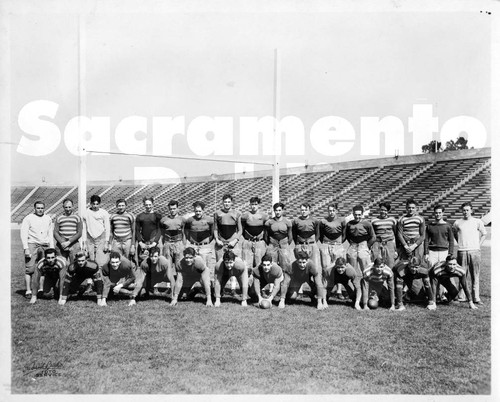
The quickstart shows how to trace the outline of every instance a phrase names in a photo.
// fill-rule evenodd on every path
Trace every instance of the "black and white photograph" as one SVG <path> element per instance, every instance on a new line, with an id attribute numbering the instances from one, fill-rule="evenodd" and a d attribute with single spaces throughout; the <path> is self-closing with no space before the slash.
<path id="1" fill-rule="evenodd" d="M 318 400 L 348 399 L 491 400 L 498 398 L 498 297 L 492 294 L 500 284 L 492 251 L 493 203 L 499 123 L 500 13 L 499 1 L 374 1 L 112 0 L 62 1 L 6 0 L 0 3 L 0 137 L 2 228 L 0 251 L 4 274 L 1 293 L 1 400 L 126 396 L 237 400 L 245 399 Z"/>

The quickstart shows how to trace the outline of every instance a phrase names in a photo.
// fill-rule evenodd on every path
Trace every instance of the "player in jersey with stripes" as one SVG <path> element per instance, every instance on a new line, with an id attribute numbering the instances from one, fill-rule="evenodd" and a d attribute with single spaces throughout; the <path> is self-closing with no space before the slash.
<path id="1" fill-rule="evenodd" d="M 371 248 L 372 254 L 374 259 L 381 257 L 384 263 L 392 269 L 394 267 L 396 254 L 396 245 L 397 219 L 388 215 L 391 209 L 391 206 L 389 202 L 381 202 L 379 205 L 379 215 L 372 219 L 371 223 L 375 233 L 376 239 Z"/>
<path id="2" fill-rule="evenodd" d="M 406 215 L 400 218 L 397 227 L 397 234 L 400 245 L 398 251 L 399 259 L 408 260 L 413 256 L 415 256 L 422 260 L 424 254 L 425 222 L 424 218 L 418 214 L 416 201 L 412 198 L 406 200 Z"/>
<path id="3" fill-rule="evenodd" d="M 332 266 L 340 256 L 345 258 L 345 250 L 343 246 L 345 239 L 345 232 L 346 222 L 345 218 L 337 216 L 338 212 L 338 203 L 332 203 L 327 206 L 328 215 L 319 221 L 319 242 L 320 257 L 324 280 L 326 277 L 326 272 L 327 268 Z M 343 298 L 342 291 L 342 285 L 339 281 L 336 285 L 337 292 L 337 297 Z"/>
<path id="4" fill-rule="evenodd" d="M 319 249 L 317 244 L 320 235 L 319 230 L 319 221 L 310 215 L 310 204 L 304 202 L 300 207 L 300 215 L 293 220 L 292 225 L 292 233 L 295 245 L 294 250 L 294 255 L 297 260 L 298 258 L 298 253 L 302 251 L 306 252 L 308 256 L 316 267 L 320 267 Z"/>
<path id="5" fill-rule="evenodd" d="M 242 299 L 241 306 L 247 306 L 248 292 L 248 286 L 249 272 L 247 267 L 243 260 L 239 258 L 231 251 L 226 251 L 224 254 L 222 259 L 218 261 L 215 267 L 215 284 L 214 288 L 216 301 L 215 302 L 215 307 L 219 307 L 221 303 L 221 291 L 225 286 L 228 280 L 232 277 L 236 278 L 242 291 Z"/>
<path id="6" fill-rule="evenodd" d="M 261 291 L 267 286 L 270 288 L 269 293 L 266 298 L 272 304 L 273 299 L 281 289 L 281 285 L 284 279 L 284 274 L 282 268 L 274 262 L 270 254 L 266 254 L 262 257 L 261 264 L 252 270 L 253 279 L 253 293 L 257 294 L 259 305 L 264 298 Z"/>
<path id="7" fill-rule="evenodd" d="M 86 210 L 84 218 L 87 232 L 86 246 L 85 248 L 89 254 L 89 258 L 97 263 L 100 268 L 108 261 L 107 253 L 109 250 L 110 226 L 110 217 L 108 212 L 104 209 L 100 208 L 101 198 L 99 195 L 92 195 L 90 199 L 90 207 Z"/>
<path id="8" fill-rule="evenodd" d="M 211 298 L 210 277 L 209 270 L 202 258 L 196 255 L 195 250 L 191 247 L 186 247 L 183 252 L 183 257 L 176 265 L 177 276 L 173 292 L 173 296 L 170 305 L 174 306 L 178 304 L 178 298 L 184 294 L 190 292 L 195 284 L 199 282 L 204 289 L 206 296 L 206 306 L 213 306 Z M 195 293 L 191 292 L 191 296 Z"/>
<path id="9" fill-rule="evenodd" d="M 56 218 L 54 228 L 54 237 L 56 241 L 56 245 L 60 253 L 70 264 L 73 263 L 76 253 L 81 249 L 79 241 L 82 235 L 82 230 L 83 226 L 81 218 L 73 212 L 73 201 L 67 198 L 63 202 L 64 213 Z"/>
<path id="10" fill-rule="evenodd" d="M 163 249 L 163 255 L 172 267 L 182 258 L 182 253 L 185 245 L 184 232 L 185 218 L 178 213 L 178 201 L 174 200 L 171 200 L 168 205 L 168 214 L 161 219 L 160 223 L 160 227 L 162 235 Z"/>
<path id="11" fill-rule="evenodd" d="M 259 211 L 259 206 L 262 200 L 258 197 L 252 197 L 250 200 L 250 211 L 244 212 L 241 217 L 242 231 L 243 235 L 242 246 L 242 258 L 249 270 L 251 270 L 260 264 L 262 258 L 266 251 L 266 245 L 264 237 L 265 233 L 265 224 L 269 217 L 267 213 Z"/>
<path id="12" fill-rule="evenodd" d="M 346 239 L 349 243 L 349 247 L 347 251 L 347 260 L 355 269 L 358 274 L 361 274 L 368 267 L 371 262 L 370 253 L 370 249 L 376 239 L 373 228 L 370 221 L 362 219 L 363 215 L 364 209 L 360 204 L 353 207 L 353 219 L 347 222 L 346 227 Z"/>
<path id="13" fill-rule="evenodd" d="M 459 265 L 456 258 L 452 255 L 449 255 L 445 260 L 437 263 L 429 270 L 432 287 L 433 300 L 435 304 L 436 290 L 440 284 L 444 286 L 448 292 L 447 298 L 449 302 L 455 299 L 459 292 L 459 286 L 451 279 L 458 278 L 460 284 L 465 293 L 470 309 L 475 309 L 479 308 L 475 304 L 471 296 L 466 278 L 466 273 L 467 269 Z"/>
<path id="14" fill-rule="evenodd" d="M 120 254 L 127 258 L 133 258 L 135 254 L 135 218 L 130 212 L 126 211 L 127 203 L 125 199 L 118 199 L 116 202 L 116 207 L 117 211 L 110 216 L 110 229 L 111 235 L 110 237 L 111 249 L 120 252 Z"/>
<path id="15" fill-rule="evenodd" d="M 154 201 L 153 197 L 143 197 L 143 203 L 145 211 L 138 214 L 136 218 L 136 230 L 137 252 L 139 265 L 149 254 L 149 249 L 157 246 L 161 236 L 160 223 L 162 217 L 160 213 L 154 211 Z"/>
<path id="16" fill-rule="evenodd" d="M 67 267 L 67 263 L 65 258 L 56 255 L 56 250 L 53 248 L 47 248 L 44 252 L 44 258 L 41 259 L 36 266 L 33 275 L 33 289 L 39 289 L 41 278 L 43 277 L 43 286 L 42 293 L 48 293 L 53 287 L 55 296 L 59 297 L 60 287 L 64 280 L 65 272 Z M 30 303 L 33 304 L 37 302 L 37 294 L 33 293 L 31 296 Z"/>
<path id="17" fill-rule="evenodd" d="M 313 304 L 316 295 L 317 309 L 320 310 L 324 309 L 323 300 L 326 298 L 324 289 L 320 267 L 315 265 L 313 261 L 309 258 L 309 254 L 305 250 L 301 250 L 296 253 L 297 260 L 293 262 L 289 268 L 284 270 L 284 279 L 281 285 L 281 296 L 279 304 L 279 308 L 285 308 L 285 299 L 287 298 L 293 301 L 297 298 L 300 287 L 305 283 L 307 283 L 311 289 L 310 297 Z"/>
<path id="18" fill-rule="evenodd" d="M 208 268 L 210 272 L 210 277 L 213 282 L 214 275 L 214 265 L 212 262 L 213 248 L 210 244 L 213 239 L 213 232 L 214 222 L 213 217 L 204 215 L 205 203 L 197 201 L 192 204 L 194 211 L 194 215 L 186 219 L 184 226 L 184 235 L 188 246 L 192 247 L 195 251 L 197 256 L 201 257 Z"/>
<path id="19" fill-rule="evenodd" d="M 270 218 L 265 224 L 266 228 L 265 234 L 267 242 L 267 247 L 266 254 L 269 254 L 274 262 L 283 268 L 289 267 L 291 263 L 291 253 L 290 246 L 293 242 L 292 225 L 291 221 L 284 217 L 283 214 L 285 207 L 284 203 L 278 202 L 273 205 L 274 214 L 275 216 Z"/>
<path id="20" fill-rule="evenodd" d="M 241 213 L 232 208 L 233 198 L 229 193 L 222 196 L 223 203 L 222 208 L 215 212 L 214 217 L 214 231 L 215 247 L 216 261 L 219 261 L 222 257 L 225 251 L 230 250 L 234 252 L 237 256 L 241 254 L 241 246 L 239 243 L 242 232 L 241 219 Z"/>
<path id="21" fill-rule="evenodd" d="M 389 293 L 390 306 L 389 310 L 395 310 L 394 280 L 392 271 L 388 266 L 384 264 L 381 258 L 376 258 L 373 263 L 368 266 L 363 272 L 363 277 L 361 281 L 363 303 L 364 307 L 364 310 L 369 310 L 368 303 L 368 299 L 374 299 L 378 301 L 380 297 L 384 297 L 387 292 Z"/>
<path id="22" fill-rule="evenodd" d="M 70 264 L 65 273 L 61 288 L 62 288 L 58 304 L 61 305 L 65 305 L 69 296 L 77 292 L 82 284 L 88 279 L 92 279 L 95 285 L 97 296 L 97 304 L 101 306 L 103 287 L 102 274 L 98 266 L 95 262 L 87 260 L 86 254 L 82 251 L 76 253 L 74 262 Z"/>

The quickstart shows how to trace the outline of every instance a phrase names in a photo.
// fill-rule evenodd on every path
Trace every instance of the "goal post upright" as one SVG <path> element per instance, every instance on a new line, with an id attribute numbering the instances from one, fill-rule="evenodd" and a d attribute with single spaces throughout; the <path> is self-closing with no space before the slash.
<path id="1" fill-rule="evenodd" d="M 279 201 L 279 184 L 280 172 L 279 174 L 280 164 L 281 147 L 280 134 L 278 131 L 280 115 L 280 57 L 279 50 L 277 47 L 274 51 L 274 115 L 273 132 L 274 156 L 272 182 L 272 206 Z"/>
<path id="2" fill-rule="evenodd" d="M 78 16 L 78 112 L 80 117 L 86 115 L 86 81 L 86 46 L 85 23 L 85 16 L 82 11 Z M 86 170 L 86 153 L 81 132 L 83 130 L 79 130 L 79 155 L 78 159 L 79 171 L 78 200 L 78 212 L 82 217 L 86 208 L 87 179 Z M 79 124 L 81 124 L 81 119 L 79 119 Z M 84 233 L 81 237 L 85 237 Z"/>

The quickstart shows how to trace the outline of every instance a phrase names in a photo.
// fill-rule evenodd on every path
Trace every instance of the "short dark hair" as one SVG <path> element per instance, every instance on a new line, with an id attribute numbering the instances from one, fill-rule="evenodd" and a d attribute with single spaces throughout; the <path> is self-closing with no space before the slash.
<path id="1" fill-rule="evenodd" d="M 255 196 L 256 197 L 251 197 L 249 202 L 252 203 L 256 202 L 256 203 L 260 204 L 261 203 L 261 199 L 259 197 Z"/>
<path id="2" fill-rule="evenodd" d="M 273 210 L 275 210 L 280 207 L 283 209 L 285 209 L 285 205 L 281 202 L 278 202 L 273 205 Z"/>
<path id="3" fill-rule="evenodd" d="M 74 204 L 72 199 L 68 198 L 65 198 L 62 203 L 63 205 L 67 202 L 71 202 L 72 206 Z"/>
<path id="4" fill-rule="evenodd" d="M 146 197 L 143 197 L 142 201 L 143 203 L 149 200 L 150 201 L 152 202 L 150 203 L 154 203 L 154 198 L 151 196 L 147 197 L 149 196 L 144 196 Z"/>
<path id="5" fill-rule="evenodd" d="M 383 261 L 382 258 L 379 257 L 375 258 L 375 259 L 373 263 L 376 267 L 377 266 L 383 265 Z"/>
<path id="6" fill-rule="evenodd" d="M 461 206 L 461 210 L 462 209 L 467 206 L 468 206 L 472 209 L 473 208 L 471 202 L 467 201 L 468 202 L 464 202 Z"/>
<path id="7" fill-rule="evenodd" d="M 234 252 L 229 250 L 225 252 L 223 256 L 223 260 L 235 260 L 236 256 Z"/>
<path id="8" fill-rule="evenodd" d="M 80 258 L 82 257 L 86 257 L 86 253 L 84 251 L 80 250 L 81 251 L 76 252 L 74 257 L 75 259 L 75 260 Z"/>
<path id="9" fill-rule="evenodd" d="M 416 207 L 418 204 L 414 198 L 408 198 L 406 201 L 406 206 L 409 206 L 410 204 L 414 204 Z"/>
<path id="10" fill-rule="evenodd" d="M 331 207 L 332 207 L 336 210 L 338 210 L 338 203 L 330 203 L 329 205 L 328 203 L 327 209 Z"/>
<path id="11" fill-rule="evenodd" d="M 268 261 L 272 263 L 272 256 L 268 254 L 266 254 L 262 257 L 261 262 Z"/>
<path id="12" fill-rule="evenodd" d="M 205 203 L 204 203 L 201 201 L 195 201 L 192 205 L 193 209 L 194 209 L 199 206 L 200 207 L 201 207 L 203 211 L 205 208 Z"/>
<path id="13" fill-rule="evenodd" d="M 231 194 L 227 193 L 223 195 L 222 198 L 223 201 L 227 199 L 230 199 L 231 201 L 233 200 L 233 196 Z"/>
<path id="14" fill-rule="evenodd" d="M 159 254 L 161 254 L 160 248 L 156 246 L 149 249 L 149 256 L 150 256 L 157 252 Z"/>
<path id="15" fill-rule="evenodd" d="M 364 213 L 364 209 L 363 206 L 358 204 L 359 205 L 355 205 L 352 209 L 353 214 L 356 211 L 361 211 L 361 213 Z"/>
<path id="16" fill-rule="evenodd" d="M 34 207 L 35 209 L 37 204 L 42 204 L 45 208 L 45 202 L 39 200 L 34 203 Z"/>
<path id="17" fill-rule="evenodd" d="M 196 252 L 194 248 L 192 247 L 186 247 L 183 252 L 184 257 L 185 256 L 189 254 L 189 255 L 196 256 Z"/>
<path id="18" fill-rule="evenodd" d="M 46 257 L 50 254 L 55 254 L 57 255 L 56 249 L 54 248 L 48 248 L 44 250 L 44 256 Z"/>
<path id="19" fill-rule="evenodd" d="M 345 264 L 347 263 L 345 258 L 343 257 L 338 257 L 335 262 L 335 266 L 347 265 Z"/>
<path id="20" fill-rule="evenodd" d="M 308 203 L 303 203 L 299 206 L 301 207 L 305 207 L 309 209 L 311 208 L 311 205 Z"/>
<path id="21" fill-rule="evenodd" d="M 116 205 L 118 205 L 120 203 L 125 203 L 126 206 L 127 204 L 127 203 L 125 199 L 123 198 L 121 198 L 116 201 Z"/>
<path id="22" fill-rule="evenodd" d="M 391 204 L 388 202 L 380 202 L 378 206 L 381 207 L 385 207 L 389 213 L 390 209 L 391 211 Z"/>
<path id="23" fill-rule="evenodd" d="M 443 205 L 439 204 L 438 204 L 434 206 L 433 210 L 436 211 L 437 209 L 441 209 L 444 212 L 445 209 Z"/>
<path id="24" fill-rule="evenodd" d="M 456 258 L 453 254 L 449 254 L 449 256 L 448 254 L 445 261 L 448 262 L 452 260 L 456 260 Z"/>
<path id="25" fill-rule="evenodd" d="M 174 206 L 174 205 L 178 207 L 178 201 L 176 200 L 172 200 L 168 203 L 168 207 L 173 206 Z"/>
<path id="26" fill-rule="evenodd" d="M 117 259 L 115 258 L 121 259 L 121 255 L 118 251 L 114 250 L 110 252 L 110 260 L 113 259 Z"/>
<path id="27" fill-rule="evenodd" d="M 98 202 L 100 205 L 101 201 L 101 197 L 99 195 L 95 194 L 90 197 L 90 203 Z"/>
<path id="28" fill-rule="evenodd" d="M 303 250 L 301 250 L 296 253 L 297 260 L 302 259 L 309 259 L 309 256 L 307 252 Z"/>

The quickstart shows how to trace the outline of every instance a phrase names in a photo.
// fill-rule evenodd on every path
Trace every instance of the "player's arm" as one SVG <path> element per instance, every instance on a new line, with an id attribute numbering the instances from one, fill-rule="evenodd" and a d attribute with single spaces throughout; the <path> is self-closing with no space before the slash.
<path id="1" fill-rule="evenodd" d="M 480 235 L 480 239 L 479 241 L 481 247 L 483 243 L 486 240 L 487 234 L 484 224 L 480 219 L 479 222 L 479 228 L 478 228 Z"/>
<path id="2" fill-rule="evenodd" d="M 154 237 L 150 239 L 152 243 L 151 243 L 150 247 L 154 247 L 157 246 L 162 235 L 161 224 L 160 225 L 161 219 L 161 214 L 154 212 L 155 216 L 155 219 L 156 227 L 153 233 L 154 233 Z"/>
<path id="3" fill-rule="evenodd" d="M 454 236 L 453 232 L 452 227 L 449 223 L 447 229 L 447 236 L 449 245 L 448 246 L 448 254 L 453 255 L 455 247 L 454 244 Z"/>
<path id="4" fill-rule="evenodd" d="M 186 247 L 187 243 L 187 238 L 185 230 L 186 222 L 186 220 L 183 216 L 182 219 L 181 230 L 182 238 L 181 240 L 184 247 Z"/>
<path id="5" fill-rule="evenodd" d="M 369 236 L 370 236 L 367 242 L 367 245 L 370 250 L 372 246 L 375 243 L 376 239 L 375 233 L 372 225 L 369 221 L 365 221 L 366 223 L 365 225 Z"/>
<path id="6" fill-rule="evenodd" d="M 265 223 L 264 222 L 263 239 L 266 245 L 269 245 L 269 239 L 270 223 L 269 225 L 267 219 Z"/>
<path id="7" fill-rule="evenodd" d="M 105 243 L 104 248 L 104 252 L 106 252 L 110 250 L 110 238 L 111 234 L 110 223 L 110 215 L 109 215 L 106 210 L 105 214 L 104 223 L 104 229 L 105 227 L 104 233 Z"/>
<path id="8" fill-rule="evenodd" d="M 458 242 L 458 227 L 457 222 L 456 220 L 453 224 L 452 229 L 455 240 Z"/>
<path id="9" fill-rule="evenodd" d="M 397 237 L 402 246 L 406 249 L 408 248 L 408 244 L 407 243 L 404 235 L 403 226 L 401 220 L 399 220 L 397 224 Z"/>
<path id="10" fill-rule="evenodd" d="M 315 234 L 315 242 L 319 242 L 320 238 L 320 224 L 319 220 L 315 220 L 314 222 Z"/>
<path id="11" fill-rule="evenodd" d="M 233 243 L 233 247 L 235 247 L 238 242 L 241 241 L 241 237 L 243 232 L 241 218 L 241 214 L 238 214 L 238 217 L 236 222 L 237 224 L 237 230 L 233 235 L 231 238 L 230 244 L 231 243 Z"/>
<path id="12" fill-rule="evenodd" d="M 347 223 L 345 219 L 344 218 L 341 225 L 342 229 L 342 245 L 346 240 L 346 231 Z"/>
<path id="13" fill-rule="evenodd" d="M 56 219 L 54 227 L 54 237 L 57 243 L 59 243 L 61 246 L 66 240 L 62 238 L 59 232 L 59 221 L 60 220 Z"/>
<path id="14" fill-rule="evenodd" d="M 464 274 L 459 277 L 460 284 L 462 287 L 466 296 L 469 306 L 469 308 L 473 309 L 477 309 L 477 307 L 474 303 L 467 283 L 466 275 Z"/>
<path id="15" fill-rule="evenodd" d="M 292 226 L 293 225 L 289 224 L 287 226 L 288 243 L 290 245 L 294 239 L 293 240 Z"/>
<path id="16" fill-rule="evenodd" d="M 297 244 L 298 234 L 296 219 L 295 218 L 292 222 L 291 228 L 292 232 L 292 238 L 295 243 L 296 244 Z M 291 243 L 289 239 L 289 244 Z"/>
<path id="17" fill-rule="evenodd" d="M 275 278 L 273 282 L 274 286 L 270 296 L 269 295 L 269 299 L 271 302 L 280 290 L 281 286 L 281 284 L 284 279 L 284 274 L 282 273 L 281 275 Z"/>
<path id="18" fill-rule="evenodd" d="M 213 236 L 217 245 L 222 246 L 223 244 L 223 243 L 219 237 L 219 233 L 217 219 L 217 212 L 215 212 L 213 218 Z"/>
<path id="19" fill-rule="evenodd" d="M 424 243 L 426 230 L 425 220 L 422 217 L 422 220 L 419 225 L 419 233 L 420 235 L 415 244 L 413 245 L 415 249 L 423 243 Z"/>
<path id="20" fill-rule="evenodd" d="M 393 277 L 392 275 L 387 278 L 387 284 L 390 296 L 390 300 L 391 302 L 390 310 L 395 310 L 395 300 L 394 281 L 394 275 Z"/>

